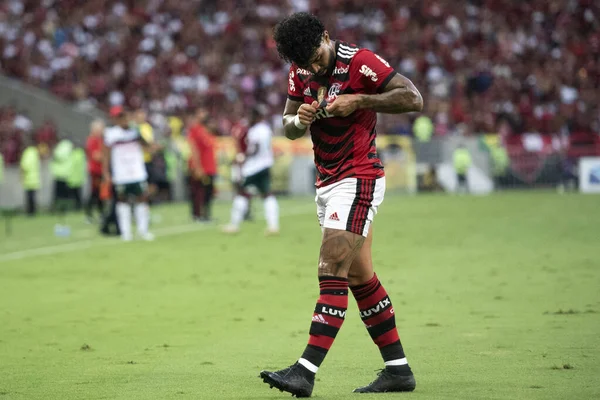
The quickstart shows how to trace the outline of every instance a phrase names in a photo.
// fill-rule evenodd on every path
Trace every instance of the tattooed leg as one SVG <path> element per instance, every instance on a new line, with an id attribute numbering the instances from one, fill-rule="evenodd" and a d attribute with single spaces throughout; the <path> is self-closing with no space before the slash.
<path id="1" fill-rule="evenodd" d="M 350 287 L 361 285 L 369 281 L 374 275 L 371 248 L 372 248 L 373 234 L 373 227 L 371 224 L 368 235 L 356 257 L 354 259 L 349 270 L 348 277 Z"/>
<path id="2" fill-rule="evenodd" d="M 349 270 L 360 251 L 365 240 L 363 236 L 346 231 L 325 228 L 323 234 L 322 245 L 321 245 L 318 269 L 318 276 L 333 276 L 347 278 Z"/>

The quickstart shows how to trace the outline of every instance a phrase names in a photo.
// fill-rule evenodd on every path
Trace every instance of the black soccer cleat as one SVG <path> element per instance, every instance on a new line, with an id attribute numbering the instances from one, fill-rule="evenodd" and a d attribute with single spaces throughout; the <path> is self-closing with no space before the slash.
<path id="1" fill-rule="evenodd" d="M 387 368 L 380 371 L 377 378 L 367 386 L 357 388 L 352 392 L 357 393 L 374 393 L 397 392 L 412 392 L 416 386 L 416 382 L 412 372 L 408 375 L 401 375 L 393 373 Z"/>
<path id="2" fill-rule="evenodd" d="M 260 371 L 260 377 L 265 383 L 269 384 L 271 388 L 275 387 L 281 391 L 286 391 L 299 398 L 302 397 L 310 397 L 314 386 L 314 374 L 309 371 L 298 363 L 296 363 L 291 366 L 281 370 L 273 372 L 267 371 Z"/>

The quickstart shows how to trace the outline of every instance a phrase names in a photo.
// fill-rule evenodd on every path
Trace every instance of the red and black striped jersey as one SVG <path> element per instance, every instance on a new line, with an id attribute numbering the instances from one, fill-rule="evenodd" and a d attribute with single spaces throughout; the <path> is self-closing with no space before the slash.
<path id="1" fill-rule="evenodd" d="M 315 163 L 317 170 L 317 187 L 322 187 L 349 177 L 368 179 L 373 179 L 384 176 L 383 166 L 377 152 L 375 142 L 377 117 L 376 112 L 366 109 L 358 110 L 345 118 L 333 117 L 323 108 L 317 112 L 317 118 L 310 127 Z M 314 75 L 294 64 L 290 68 L 288 84 L 288 99 L 310 104 L 315 100 L 320 103 L 324 98 L 330 104 L 341 94 L 374 94 L 382 92 L 386 85 L 395 76 L 395 70 L 382 58 L 371 51 L 346 43 L 338 41 L 335 45 L 336 55 L 335 66 L 331 76 L 322 78 Z"/>

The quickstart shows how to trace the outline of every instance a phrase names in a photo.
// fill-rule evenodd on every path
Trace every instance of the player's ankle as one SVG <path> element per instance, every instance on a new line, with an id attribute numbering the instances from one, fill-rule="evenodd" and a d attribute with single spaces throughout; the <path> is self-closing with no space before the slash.
<path id="1" fill-rule="evenodd" d="M 404 376 L 408 375 L 412 375 L 412 371 L 409 365 L 407 363 L 406 365 L 392 366 L 386 366 L 385 369 L 389 372 L 394 375 L 400 375 Z"/>

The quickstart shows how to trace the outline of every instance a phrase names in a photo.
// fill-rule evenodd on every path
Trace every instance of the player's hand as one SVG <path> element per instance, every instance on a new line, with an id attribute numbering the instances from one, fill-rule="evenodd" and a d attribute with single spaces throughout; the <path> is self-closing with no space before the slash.
<path id="1" fill-rule="evenodd" d="M 310 126 L 314 121 L 316 116 L 318 104 L 315 100 L 310 105 L 305 103 L 300 106 L 297 113 L 300 121 L 303 125 Z"/>
<path id="2" fill-rule="evenodd" d="M 326 111 L 330 114 L 337 117 L 346 117 L 356 111 L 358 107 L 358 98 L 356 95 L 346 94 L 339 96 L 330 104 L 326 107 Z"/>

